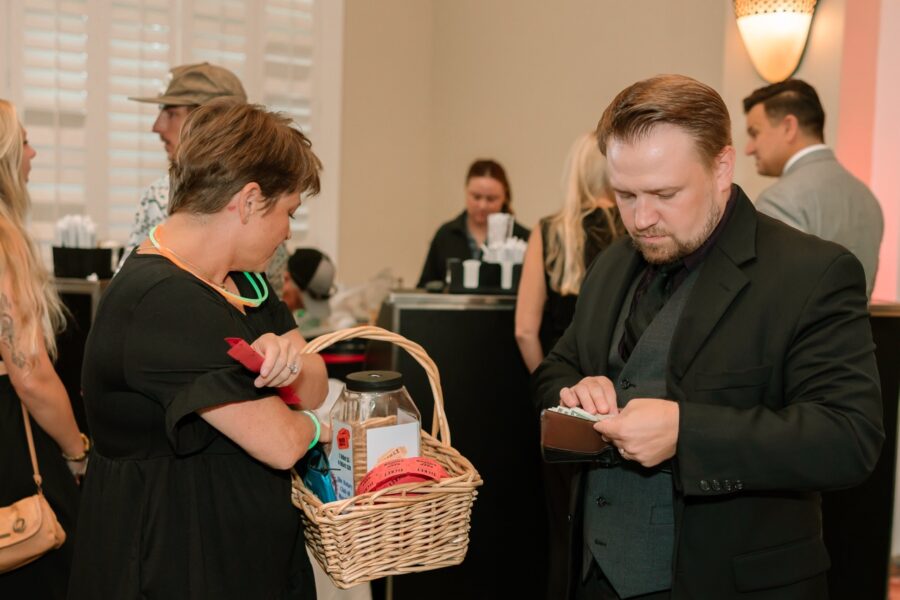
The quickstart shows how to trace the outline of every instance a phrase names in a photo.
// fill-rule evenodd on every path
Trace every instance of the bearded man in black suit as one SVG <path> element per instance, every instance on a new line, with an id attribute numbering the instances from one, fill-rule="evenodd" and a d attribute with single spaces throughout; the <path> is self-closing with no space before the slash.
<path id="1" fill-rule="evenodd" d="M 868 317 L 865 278 L 860 262 L 844 248 L 798 231 L 758 212 L 732 179 L 735 156 L 727 107 L 714 89 L 685 76 L 659 76 L 630 85 L 617 96 L 603 114 L 596 132 L 628 236 L 603 251 L 586 274 L 572 325 L 534 374 L 535 397 L 541 408 L 562 404 L 606 416 L 593 426 L 613 446 L 615 458 L 585 465 L 570 516 L 574 554 L 568 598 L 690 598 L 819 599 L 827 597 L 826 576 L 829 560 L 821 535 L 820 491 L 860 484 L 874 468 L 884 439 L 879 384 Z"/>

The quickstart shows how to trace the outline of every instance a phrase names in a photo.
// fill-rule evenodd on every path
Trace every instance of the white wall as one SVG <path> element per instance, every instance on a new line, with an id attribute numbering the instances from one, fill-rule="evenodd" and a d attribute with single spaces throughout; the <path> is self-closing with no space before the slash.
<path id="1" fill-rule="evenodd" d="M 721 24 L 726 5 L 705 0 L 682 0 L 678 2 L 570 0 L 562 2 L 507 0 L 457 0 L 435 3 L 434 55 L 433 190 L 436 212 L 430 217 L 433 229 L 463 208 L 463 180 L 469 163 L 477 157 L 494 157 L 507 168 L 513 192 L 513 207 L 522 223 L 530 227 L 541 217 L 558 210 L 563 162 L 574 139 L 583 132 L 594 129 L 605 107 L 620 90 L 634 81 L 661 73 L 680 72 L 718 86 L 721 80 L 723 31 Z"/>
<path id="2" fill-rule="evenodd" d="M 341 177 L 339 277 L 355 284 L 388 264 L 409 284 L 415 284 L 431 238 L 437 227 L 463 209 L 463 179 L 470 161 L 478 157 L 494 157 L 508 169 L 513 193 L 513 206 L 520 220 L 529 226 L 557 208 L 562 164 L 568 148 L 579 133 L 594 128 L 605 106 L 620 89 L 638 79 L 665 72 L 683 72 L 718 87 L 722 77 L 723 24 L 729 1 L 687 0 L 660 2 L 656 0 L 565 0 L 551 3 L 540 0 L 347 0 L 345 17 L 344 94 Z"/>
<path id="3" fill-rule="evenodd" d="M 432 146 L 431 138 L 433 57 L 432 48 L 433 3 L 429 0 L 347 0 L 345 10 L 340 219 L 338 277 L 341 282 L 360 283 L 389 265 L 409 285 L 415 284 L 424 256 L 424 248 L 433 232 L 428 217 L 433 210 L 430 177 Z"/>

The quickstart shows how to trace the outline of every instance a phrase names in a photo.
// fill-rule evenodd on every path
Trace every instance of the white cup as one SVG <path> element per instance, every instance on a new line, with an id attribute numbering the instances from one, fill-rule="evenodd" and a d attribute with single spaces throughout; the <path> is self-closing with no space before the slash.
<path id="1" fill-rule="evenodd" d="M 509 260 L 503 260 L 500 262 L 501 270 L 501 289 L 511 289 L 513 280 L 513 269 L 514 263 Z"/>
<path id="2" fill-rule="evenodd" d="M 503 242 L 510 237 L 513 227 L 513 220 L 512 215 L 505 213 L 493 213 L 488 216 L 488 226 L 487 245 L 490 246 L 494 244 L 498 244 Z"/>
<path id="3" fill-rule="evenodd" d="M 473 259 L 468 259 L 463 261 L 462 260 L 463 272 L 463 287 L 471 289 L 477 288 L 479 283 L 479 274 L 481 263 L 481 261 Z"/>

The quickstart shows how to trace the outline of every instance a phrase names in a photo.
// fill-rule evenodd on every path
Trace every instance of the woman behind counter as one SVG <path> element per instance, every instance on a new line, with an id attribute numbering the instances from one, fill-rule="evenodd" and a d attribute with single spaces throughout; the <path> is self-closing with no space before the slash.
<path id="1" fill-rule="evenodd" d="M 318 192 L 320 164 L 307 139 L 285 118 L 256 106 L 223 100 L 198 107 L 188 118 L 170 167 L 171 187 L 170 215 L 128 259 L 104 295 L 86 345 L 83 372 L 84 400 L 96 445 L 82 495 L 79 536 L 69 598 L 315 598 L 314 580 L 305 549 L 299 511 L 290 504 L 289 469 L 319 437 L 320 429 L 312 413 L 289 410 L 272 388 L 292 385 L 307 409 L 320 405 L 328 388 L 321 358 L 297 354 L 305 344 L 287 308 L 271 292 L 261 272 L 278 245 L 290 237 L 289 221 L 301 203 L 301 194 Z M 260 375 L 252 374 L 226 355 L 228 336 L 245 339 L 266 358 Z"/>
<path id="2" fill-rule="evenodd" d="M 89 443 L 79 432 L 66 391 L 51 363 L 50 356 L 55 354 L 55 333 L 64 325 L 61 303 L 22 224 L 30 204 L 26 184 L 35 152 L 30 145 L 12 104 L 0 99 L 0 359 L 0 503 L 2 507 L 35 494 L 36 490 L 20 401 L 29 412 L 43 492 L 67 536 L 65 544 L 31 563 L 0 575 L 0 598 L 65 598 L 74 545 L 78 496 L 75 478 L 83 475 Z"/>
<path id="3" fill-rule="evenodd" d="M 453 258 L 464 259 L 481 259 L 481 247 L 487 237 L 487 223 L 488 215 L 499 212 L 512 214 L 510 186 L 505 171 L 501 165 L 495 161 L 487 159 L 478 159 L 470 166 L 466 179 L 466 208 L 458 217 L 442 225 L 433 238 L 417 287 L 421 288 L 431 281 L 445 282 L 447 260 Z M 528 238 L 529 230 L 516 222 L 514 226 L 513 235 L 524 240 Z"/>
<path id="4" fill-rule="evenodd" d="M 524 261 L 516 305 L 515 322 L 516 340 L 527 368 L 532 373 L 559 339 L 572 319 L 576 300 L 586 269 L 598 254 L 625 231 L 617 210 L 605 171 L 605 162 L 593 132 L 578 137 L 569 154 L 564 171 L 564 196 L 561 211 L 542 219 L 530 238 Z M 569 548 L 566 537 L 571 477 L 575 469 L 569 465 L 543 463 L 542 470 L 549 528 L 548 575 L 548 599 L 555 599 L 566 585 Z"/>

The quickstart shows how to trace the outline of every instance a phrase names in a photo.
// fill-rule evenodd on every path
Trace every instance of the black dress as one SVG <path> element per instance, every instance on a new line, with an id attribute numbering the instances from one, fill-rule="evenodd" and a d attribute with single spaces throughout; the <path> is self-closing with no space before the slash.
<path id="1" fill-rule="evenodd" d="M 75 525 L 78 506 L 78 488 L 62 457 L 60 448 L 31 418 L 31 426 L 44 494 L 66 534 L 66 542 L 58 549 L 52 550 L 34 562 L 4 574 L 0 574 L 0 599 L 32 598 L 49 599 L 66 598 L 66 590 L 75 541 Z M 19 398 L 8 376 L 0 376 L 0 498 L 0 506 L 7 506 L 28 496 L 34 495 L 36 491 Z"/>
<path id="2" fill-rule="evenodd" d="M 480 251 L 473 252 L 472 248 L 473 242 L 468 232 L 467 223 L 467 212 L 463 211 L 460 215 L 440 227 L 433 238 L 417 286 L 422 289 L 429 281 L 439 281 L 443 282 L 445 278 L 448 259 L 453 258 L 463 259 L 481 259 Z M 518 222 L 514 222 L 513 231 L 513 236 L 527 241 L 530 231 Z"/>
<path id="3" fill-rule="evenodd" d="M 567 535 L 571 496 L 571 482 L 578 469 L 576 464 L 542 463 L 542 471 L 549 526 L 548 583 L 547 600 L 555 600 L 567 586 L 570 548 Z M 550 234 L 550 216 L 540 221 L 544 252 L 543 261 L 547 297 L 539 331 L 539 338 L 545 357 L 550 351 L 571 323 L 578 295 L 562 295 L 551 288 L 546 266 L 547 241 Z M 616 239 L 603 209 L 597 209 L 586 215 L 582 222 L 585 234 L 584 253 L 585 272 L 598 254 Z M 616 231 L 625 232 L 618 211 L 614 209 Z"/>
<path id="4" fill-rule="evenodd" d="M 227 356 L 226 337 L 242 337 L 250 343 L 265 332 L 281 334 L 295 327 L 288 309 L 272 294 L 263 305 L 242 315 L 219 294 L 163 257 L 133 253 L 105 292 L 86 345 L 82 380 L 87 417 L 95 440 L 84 487 L 79 522 L 80 532 L 68 597 L 98 599 L 315 598 L 314 580 L 306 553 L 299 511 L 291 505 L 289 473 L 264 466 L 203 420 L 195 411 L 233 401 L 257 399 L 274 394 L 272 389 L 253 387 L 254 375 Z M 243 296 L 253 296 L 252 288 L 241 273 L 231 274 Z"/>
<path id="5" fill-rule="evenodd" d="M 546 266 L 549 230 L 551 217 L 546 217 L 540 220 L 541 233 L 543 241 L 543 260 L 547 299 L 545 305 L 540 327 L 539 336 L 544 356 L 550 351 L 565 331 L 574 316 L 577 295 L 562 295 L 551 288 Z M 584 266 L 586 271 L 598 254 L 616 239 L 615 232 L 624 232 L 624 227 L 616 208 L 611 210 L 615 218 L 615 231 L 610 225 L 603 209 L 596 209 L 586 215 L 582 222 L 585 234 L 584 251 Z"/>

